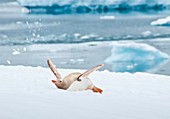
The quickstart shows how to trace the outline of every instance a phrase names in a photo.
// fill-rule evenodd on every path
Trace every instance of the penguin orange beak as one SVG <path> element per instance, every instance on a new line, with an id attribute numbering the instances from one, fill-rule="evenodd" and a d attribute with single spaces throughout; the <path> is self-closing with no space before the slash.
<path id="1" fill-rule="evenodd" d="M 50 80 L 54 83 L 57 81 L 55 80 Z"/>

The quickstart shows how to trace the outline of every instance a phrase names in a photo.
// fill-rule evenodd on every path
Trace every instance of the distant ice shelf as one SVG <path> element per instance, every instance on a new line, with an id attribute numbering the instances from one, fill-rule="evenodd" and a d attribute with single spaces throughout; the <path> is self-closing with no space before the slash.
<path id="1" fill-rule="evenodd" d="M 169 0 L 129 0 L 131 1 L 127 0 L 18 0 L 19 4 L 26 7 L 29 9 L 30 9 L 30 13 L 39 13 L 54 14 L 73 13 L 86 13 L 93 12 L 101 13 L 105 12 L 122 11 L 146 11 L 153 10 L 157 11 L 162 10 L 169 8 L 170 2 Z"/>
<path id="2" fill-rule="evenodd" d="M 157 4 L 170 4 L 170 1 L 168 0 L 160 0 L 162 1 L 158 0 L 17 0 L 19 1 L 21 5 L 25 5 L 38 6 L 50 6 L 54 4 L 63 5 L 87 5 L 85 6 L 92 5 L 109 5 L 113 4 L 118 5 L 122 4 L 123 6 L 123 4 L 126 5 L 124 4 L 135 5 L 146 4 L 150 5 Z"/>

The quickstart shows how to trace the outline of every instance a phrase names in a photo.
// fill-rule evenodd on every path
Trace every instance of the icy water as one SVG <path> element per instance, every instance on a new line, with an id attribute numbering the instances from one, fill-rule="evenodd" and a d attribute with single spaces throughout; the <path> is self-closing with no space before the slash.
<path id="1" fill-rule="evenodd" d="M 162 52 L 170 55 L 170 27 L 160 26 L 151 26 L 150 23 L 155 20 L 169 16 L 169 11 L 160 12 L 156 13 L 144 13 L 132 12 L 124 14 L 115 12 L 116 13 L 90 14 L 62 14 L 58 15 L 36 14 L 31 14 L 23 13 L 19 5 L 13 4 L 9 5 L 2 5 L 0 12 L 0 65 L 8 65 L 12 66 L 16 65 L 33 66 L 40 66 L 47 67 L 46 60 L 47 58 L 51 58 L 54 62 L 58 68 L 70 68 L 85 69 L 104 62 L 106 66 L 102 70 L 106 69 L 110 71 L 119 71 L 124 72 L 128 71 L 133 72 L 137 72 L 139 71 L 156 73 L 170 75 L 170 63 L 168 59 L 157 63 L 151 66 L 146 66 L 144 65 L 133 69 L 133 67 L 126 62 L 112 62 L 111 64 L 105 63 L 105 61 L 107 58 L 111 56 L 113 47 L 112 42 L 123 41 L 131 42 L 144 43 L 156 48 Z M 149 61 L 145 61 L 146 65 Z M 128 69 L 124 69 L 125 66 Z M 127 70 L 130 68 L 132 70 Z M 14 10 L 7 9 L 9 8 Z"/>

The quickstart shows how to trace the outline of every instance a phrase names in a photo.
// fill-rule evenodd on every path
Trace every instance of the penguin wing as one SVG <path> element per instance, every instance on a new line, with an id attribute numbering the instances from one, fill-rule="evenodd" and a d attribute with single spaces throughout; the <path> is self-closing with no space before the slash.
<path id="1" fill-rule="evenodd" d="M 51 70 L 55 76 L 58 80 L 61 79 L 61 76 L 57 71 L 50 58 L 49 60 L 48 58 L 47 63 L 48 65 Z"/>
<path id="2" fill-rule="evenodd" d="M 80 78 L 84 77 L 88 77 L 91 73 L 99 69 L 104 66 L 104 64 L 100 64 L 88 70 L 83 73 L 78 77 L 78 81 L 80 81 Z"/>

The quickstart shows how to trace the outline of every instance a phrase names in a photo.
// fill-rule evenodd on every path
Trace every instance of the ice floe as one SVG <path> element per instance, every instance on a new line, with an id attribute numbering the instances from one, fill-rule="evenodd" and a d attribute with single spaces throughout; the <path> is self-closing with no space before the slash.
<path id="1" fill-rule="evenodd" d="M 111 52 L 111 56 L 108 57 L 105 61 L 105 63 L 112 65 L 113 69 L 113 71 L 118 71 L 122 72 L 127 71 L 133 72 L 138 71 L 145 71 L 149 69 L 153 69 L 155 67 L 159 65 L 164 61 L 167 59 L 169 59 L 169 57 L 167 54 L 160 51 L 154 47 L 144 43 L 126 42 L 115 42 L 111 45 L 113 45 Z"/>
<path id="2" fill-rule="evenodd" d="M 152 20 L 151 25 L 158 26 L 170 26 L 170 16 L 169 16 L 165 18 L 161 18 L 155 21 L 153 21 Z"/>

